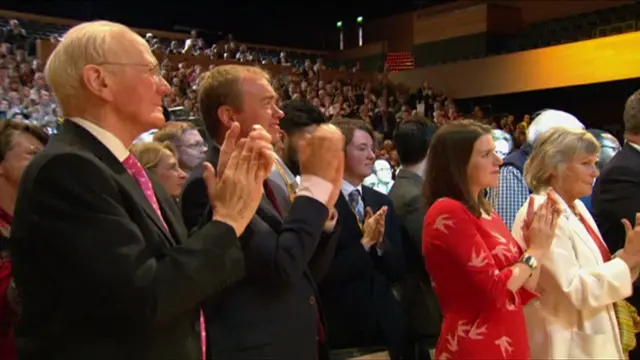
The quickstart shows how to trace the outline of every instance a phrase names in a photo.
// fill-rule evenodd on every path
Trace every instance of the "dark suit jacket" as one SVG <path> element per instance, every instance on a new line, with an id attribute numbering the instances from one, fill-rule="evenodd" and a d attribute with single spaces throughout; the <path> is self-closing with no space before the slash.
<path id="1" fill-rule="evenodd" d="M 603 238 L 609 249 L 613 253 L 624 247 L 626 235 L 621 219 L 626 218 L 634 225 L 636 213 L 640 211 L 640 152 L 627 143 L 622 148 L 610 161 L 603 170 L 596 185 L 592 198 L 592 204 L 594 217 Z M 636 307 L 640 307 L 640 288 L 635 281 L 634 293 L 630 300 Z"/>
<path id="2" fill-rule="evenodd" d="M 199 232 L 188 239 L 177 208 L 163 187 L 150 175 L 167 229 L 147 199 L 138 183 L 106 147 L 85 129 L 70 121 L 64 121 L 62 132 L 51 140 L 45 150 L 30 163 L 23 175 L 16 207 L 11 239 L 15 278 L 23 303 L 19 343 L 20 359 L 58 359 L 63 360 L 84 359 L 200 359 L 200 345 L 197 327 L 200 303 L 213 293 L 243 276 L 244 262 L 239 243 L 232 228 L 224 223 L 211 221 Z"/>
<path id="3" fill-rule="evenodd" d="M 330 347 L 337 348 L 388 345 L 395 340 L 385 339 L 385 333 L 404 337 L 404 324 L 402 312 L 392 290 L 392 285 L 404 276 L 405 266 L 399 222 L 390 199 L 385 195 L 366 186 L 362 186 L 362 196 L 365 207 L 371 207 L 374 212 L 386 205 L 388 208 L 382 257 L 373 246 L 367 253 L 360 241 L 363 235 L 356 218 L 346 198 L 341 193 L 336 206 L 341 222 L 340 238 L 330 268 L 319 286 L 328 325 L 328 338 Z"/>
<path id="4" fill-rule="evenodd" d="M 391 189 L 389 196 L 392 200 L 402 226 L 404 252 L 408 268 L 407 276 L 402 280 L 401 285 L 397 287 L 399 297 L 405 311 L 410 327 L 413 336 L 426 338 L 435 343 L 439 336 L 442 320 L 442 316 L 435 292 L 432 287 L 422 254 L 422 231 L 426 209 L 423 204 L 421 194 L 423 179 L 414 172 L 401 168 Z"/>
<path id="5" fill-rule="evenodd" d="M 246 277 L 210 299 L 205 306 L 208 341 L 211 356 L 216 359 L 280 359 L 285 360 L 316 359 L 320 353 L 322 359 L 329 355 L 325 346 L 319 348 L 317 343 L 319 304 L 315 282 L 317 278 L 321 278 L 332 258 L 338 231 L 323 236 L 324 223 L 328 216 L 328 211 L 325 205 L 312 198 L 303 196 L 297 197 L 291 205 L 289 215 L 283 220 L 270 201 L 264 196 L 255 216 L 240 238 L 246 261 Z M 217 162 L 216 154 L 210 154 L 209 161 Z M 206 218 L 212 215 L 210 207 L 205 210 Z M 196 214 L 198 209 L 188 209 Z"/>
<path id="6" fill-rule="evenodd" d="M 189 232 L 193 231 L 203 219 L 205 211 L 209 205 L 206 183 L 203 178 L 203 172 L 204 168 L 201 164 L 191 172 L 184 186 L 179 203 L 182 216 L 185 226 Z M 211 144 L 208 156 L 208 160 L 217 171 L 218 161 L 220 148 L 217 145 Z"/>

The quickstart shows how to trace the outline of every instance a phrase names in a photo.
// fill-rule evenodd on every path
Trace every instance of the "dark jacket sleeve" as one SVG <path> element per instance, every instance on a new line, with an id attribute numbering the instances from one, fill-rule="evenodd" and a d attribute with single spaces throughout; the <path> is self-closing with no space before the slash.
<path id="1" fill-rule="evenodd" d="M 328 209 L 324 204 L 310 197 L 304 196 L 298 196 L 293 202 L 290 209 L 289 215 L 277 232 L 258 216 L 254 217 L 245 231 L 240 237 L 246 261 L 247 276 L 274 284 L 295 284 L 302 278 L 315 251 L 323 231 L 325 221 L 328 217 Z"/>
<path id="2" fill-rule="evenodd" d="M 377 267 L 387 278 L 392 284 L 397 281 L 406 273 L 406 260 L 405 260 L 400 222 L 393 205 L 390 200 L 386 198 L 384 204 L 388 209 L 386 217 L 384 240 L 382 244 L 378 245 L 382 251 L 381 255 L 374 249 L 372 248 Z"/>
<path id="3" fill-rule="evenodd" d="M 608 168 L 606 174 L 600 178 L 596 187 L 596 195 L 593 200 L 594 216 L 604 240 L 608 247 L 613 253 L 624 247 L 626 237 L 624 227 L 621 222 L 622 219 L 627 219 L 634 225 L 636 213 L 640 211 L 640 171 L 632 168 L 632 166 L 618 166 Z"/>
<path id="4" fill-rule="evenodd" d="M 209 204 L 206 184 L 201 174 L 192 174 L 185 185 L 179 203 L 185 227 L 191 233 L 196 228 L 201 221 Z"/>
<path id="5" fill-rule="evenodd" d="M 320 283 L 328 271 L 334 256 L 340 233 L 340 220 L 339 217 L 332 232 L 323 232 L 321 236 L 320 241 L 309 263 L 309 267 L 310 271 L 313 276 L 316 283 Z"/>
<path id="6" fill-rule="evenodd" d="M 19 257 L 20 253 L 35 251 L 48 255 L 37 259 L 40 265 L 55 271 L 61 287 L 81 301 L 97 304 L 103 322 L 129 324 L 145 324 L 162 323 L 193 309 L 204 299 L 217 289 L 242 278 L 244 269 L 244 260 L 240 245 L 232 227 L 224 223 L 211 221 L 181 245 L 171 248 L 156 243 L 159 239 L 145 239 L 137 224 L 132 222 L 127 209 L 133 200 L 119 190 L 115 179 L 106 167 L 89 158 L 79 154 L 59 154 L 44 160 L 29 181 L 30 186 L 22 191 L 20 204 L 28 204 L 26 212 L 16 216 L 12 233 L 12 243 L 20 244 L 15 251 L 16 279 L 19 275 L 18 266 L 23 260 L 26 268 L 31 259 Z M 81 177 L 83 181 L 73 181 L 74 177 Z"/>

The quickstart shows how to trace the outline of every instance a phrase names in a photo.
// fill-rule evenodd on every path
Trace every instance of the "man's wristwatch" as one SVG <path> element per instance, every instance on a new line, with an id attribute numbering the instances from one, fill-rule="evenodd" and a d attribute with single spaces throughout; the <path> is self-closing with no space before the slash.
<path id="1" fill-rule="evenodd" d="M 531 271 L 534 271 L 538 266 L 538 262 L 536 258 L 532 255 L 528 253 L 525 253 L 520 260 L 520 262 L 526 265 L 530 268 Z"/>

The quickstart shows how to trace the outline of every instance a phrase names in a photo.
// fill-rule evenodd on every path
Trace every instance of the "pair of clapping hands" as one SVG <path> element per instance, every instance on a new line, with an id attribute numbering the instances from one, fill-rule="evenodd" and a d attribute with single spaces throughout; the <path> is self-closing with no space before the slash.
<path id="1" fill-rule="evenodd" d="M 209 163 L 204 163 L 204 177 L 208 192 L 209 201 L 214 209 L 214 220 L 222 221 L 232 226 L 238 236 L 242 233 L 256 212 L 263 195 L 263 183 L 272 171 L 276 155 L 273 149 L 271 136 L 261 126 L 255 125 L 247 137 L 239 140 L 240 124 L 234 123 L 227 133 L 220 150 L 219 164 L 217 173 Z M 301 142 L 299 150 L 299 157 L 301 173 L 319 177 L 331 183 L 333 187 L 330 197 L 325 204 L 329 209 L 333 209 L 341 190 L 344 168 L 344 153 L 345 139 L 339 129 L 329 124 L 322 124 Z"/>
<path id="2" fill-rule="evenodd" d="M 530 196 L 527 211 L 526 217 L 522 226 L 522 233 L 528 249 L 527 252 L 532 254 L 535 258 L 540 258 L 546 254 L 550 248 L 554 240 L 559 218 L 562 214 L 562 209 L 560 201 L 554 191 L 549 189 L 547 193 L 547 198 L 537 210 L 535 206 L 534 196 Z"/>
<path id="3" fill-rule="evenodd" d="M 366 207 L 365 221 L 363 227 L 363 236 L 361 240 L 362 245 L 368 250 L 374 245 L 380 244 L 383 242 L 385 229 L 386 217 L 388 206 L 384 206 L 374 213 L 370 207 Z"/>

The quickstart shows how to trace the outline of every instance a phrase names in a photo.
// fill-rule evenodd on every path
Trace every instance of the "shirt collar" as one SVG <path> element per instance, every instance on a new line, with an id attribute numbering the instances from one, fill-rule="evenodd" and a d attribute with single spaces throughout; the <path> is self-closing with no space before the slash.
<path id="1" fill-rule="evenodd" d="M 124 145 L 116 136 L 97 125 L 91 122 L 81 118 L 73 117 L 75 118 L 68 118 L 68 120 L 72 121 L 85 129 L 95 137 L 106 147 L 107 147 L 120 162 L 124 161 L 130 154 L 129 150 Z"/>
<path id="2" fill-rule="evenodd" d="M 640 151 L 640 145 L 635 144 L 631 142 L 627 141 L 627 143 L 638 151 Z"/>
<path id="3" fill-rule="evenodd" d="M 362 185 L 360 184 L 357 186 L 355 186 L 351 184 L 344 180 L 343 181 L 341 189 L 344 196 L 348 199 L 348 195 L 355 189 L 358 189 L 360 192 L 361 197 L 362 195 Z"/>

